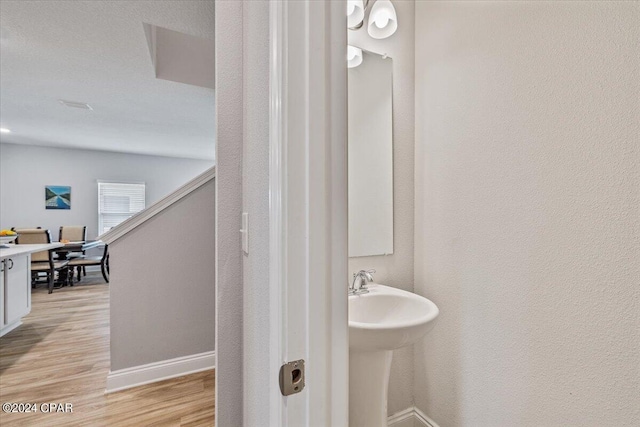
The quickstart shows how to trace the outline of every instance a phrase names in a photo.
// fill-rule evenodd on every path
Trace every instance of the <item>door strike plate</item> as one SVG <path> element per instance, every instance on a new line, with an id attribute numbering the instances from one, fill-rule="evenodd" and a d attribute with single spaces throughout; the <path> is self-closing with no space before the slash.
<path id="1" fill-rule="evenodd" d="M 285 396 L 287 396 L 301 392 L 304 388 L 305 384 L 305 368 L 304 361 L 302 359 L 286 363 L 280 367 L 279 380 L 281 393 Z"/>

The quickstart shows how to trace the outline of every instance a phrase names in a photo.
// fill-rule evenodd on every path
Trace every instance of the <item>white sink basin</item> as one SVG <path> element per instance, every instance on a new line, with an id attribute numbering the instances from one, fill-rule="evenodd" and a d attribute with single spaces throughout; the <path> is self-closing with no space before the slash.
<path id="1" fill-rule="evenodd" d="M 350 352 L 349 381 L 349 427 L 387 427 L 387 401 L 389 376 L 393 350 L 410 345 L 424 337 L 434 326 L 440 310 L 433 302 L 416 294 L 378 284 L 370 284 L 368 293 L 349 296 L 349 346 Z"/>
<path id="2" fill-rule="evenodd" d="M 349 297 L 349 345 L 351 349 L 363 351 L 384 350 L 392 350 L 412 344 L 421 338 L 432 329 L 439 312 L 437 306 L 431 301 L 416 294 L 378 284 L 368 285 L 369 293 Z"/>

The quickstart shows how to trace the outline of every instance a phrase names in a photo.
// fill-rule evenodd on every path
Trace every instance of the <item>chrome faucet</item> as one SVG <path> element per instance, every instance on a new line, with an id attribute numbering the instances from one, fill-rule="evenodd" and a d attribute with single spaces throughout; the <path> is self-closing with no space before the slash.
<path id="1" fill-rule="evenodd" d="M 353 274 L 353 280 L 351 284 L 348 289 L 348 295 L 354 295 L 368 293 L 367 284 L 373 281 L 373 274 L 376 271 L 372 269 L 370 270 L 361 270 L 358 272 Z"/>

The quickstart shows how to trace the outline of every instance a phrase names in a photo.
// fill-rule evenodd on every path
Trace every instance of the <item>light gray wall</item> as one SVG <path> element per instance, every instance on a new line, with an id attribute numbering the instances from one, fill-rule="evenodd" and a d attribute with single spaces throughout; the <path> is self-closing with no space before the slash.
<path id="1" fill-rule="evenodd" d="M 269 377 L 269 360 L 270 337 L 268 332 L 270 319 L 269 268 L 269 157 L 269 2 L 264 0 L 244 2 L 243 8 L 244 52 L 243 67 L 244 131 L 243 180 L 243 211 L 249 213 L 249 255 L 243 257 L 243 310 L 245 314 L 243 326 L 244 390 L 244 426 L 264 426 L 269 416 L 270 383 L 274 379 Z"/>
<path id="2" fill-rule="evenodd" d="M 376 268 L 375 281 L 409 291 L 413 290 L 414 214 L 414 41 L 414 17 L 415 5 L 413 0 L 393 1 L 396 10 L 399 24 L 396 33 L 387 39 L 375 40 L 368 36 L 365 26 L 357 31 L 348 31 L 349 44 L 382 54 L 387 53 L 393 60 L 393 130 L 394 254 L 387 256 L 359 257 L 349 259 L 349 275 L 361 269 Z M 390 376 L 388 412 L 392 414 L 413 405 L 413 348 L 407 347 L 394 352 Z"/>
<path id="3" fill-rule="evenodd" d="M 242 297 L 243 292 L 241 243 L 240 238 L 242 198 L 243 106 L 243 2 L 238 1 L 215 1 L 216 82 L 216 237 L 216 309 L 217 313 L 216 328 L 216 406 L 215 422 L 218 427 L 234 427 L 243 425 L 243 364 L 242 341 L 243 318 Z"/>
<path id="4" fill-rule="evenodd" d="M 415 396 L 417 406 L 442 427 L 459 426 L 640 426 L 640 150 L 640 51 L 640 4 L 636 2 L 416 2 L 416 115 L 415 290 L 437 303 L 442 313 L 434 329 L 415 350 Z"/>
<path id="5" fill-rule="evenodd" d="M 109 246 L 111 271 L 110 279 L 110 308 L 111 372 L 141 365 L 215 350 L 215 235 L 212 217 L 215 207 L 215 184 L 212 180 L 113 243 Z"/>
<path id="6" fill-rule="evenodd" d="M 53 148 L 2 143 L 0 147 L 0 227 L 4 228 L 32 226 L 41 226 L 50 230 L 54 240 L 58 240 L 58 230 L 61 225 L 86 225 L 88 238 L 96 238 L 98 224 L 98 207 L 97 180 L 146 182 L 146 200 L 147 206 L 160 199 L 212 166 L 212 161 L 197 160 L 85 150 Z M 46 210 L 44 200 L 44 185 L 71 185 L 71 210 Z"/>

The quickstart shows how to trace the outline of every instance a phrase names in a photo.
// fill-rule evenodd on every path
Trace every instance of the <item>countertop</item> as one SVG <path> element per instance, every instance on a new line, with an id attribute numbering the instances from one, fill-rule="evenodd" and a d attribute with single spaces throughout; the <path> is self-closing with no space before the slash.
<path id="1" fill-rule="evenodd" d="M 28 254 L 56 248 L 63 246 L 63 244 L 58 242 L 47 244 L 8 244 L 9 248 L 5 249 L 6 248 L 0 248 L 0 259 L 4 259 L 9 257 Z"/>

